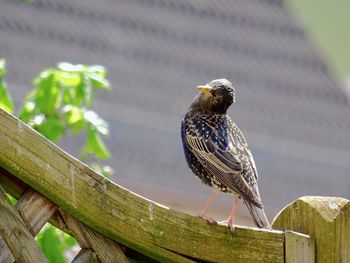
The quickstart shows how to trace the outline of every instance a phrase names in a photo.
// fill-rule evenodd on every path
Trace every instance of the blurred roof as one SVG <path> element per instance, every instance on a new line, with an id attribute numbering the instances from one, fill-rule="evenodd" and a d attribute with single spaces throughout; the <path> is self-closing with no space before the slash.
<path id="1" fill-rule="evenodd" d="M 24 96 L 32 79 L 44 68 L 65 60 L 75 63 L 100 64 L 108 68 L 113 91 L 97 94 L 96 111 L 110 123 L 111 133 L 108 144 L 113 156 L 109 163 L 116 169 L 116 181 L 156 201 L 187 210 L 195 209 L 209 190 L 196 179 L 187 167 L 182 152 L 179 130 L 181 119 L 188 105 L 196 93 L 195 87 L 216 78 L 226 78 L 232 81 L 237 90 L 237 103 L 230 109 L 230 114 L 245 134 L 254 154 L 260 176 L 260 189 L 270 218 L 288 202 L 302 195 L 335 195 L 350 198 L 350 128 L 349 107 L 345 94 L 332 77 L 322 58 L 294 16 L 289 13 L 281 0 L 237 0 L 233 1 L 185 0 L 89 0 L 81 1 L 59 0 L 33 0 L 32 4 L 25 4 L 20 1 L 2 0 L 0 4 L 0 55 L 6 58 L 8 63 L 8 80 L 11 92 L 19 102 Z M 80 144 L 75 140 L 63 143 L 64 148 L 76 155 Z M 224 214 L 231 201 L 225 198 L 212 210 Z"/>

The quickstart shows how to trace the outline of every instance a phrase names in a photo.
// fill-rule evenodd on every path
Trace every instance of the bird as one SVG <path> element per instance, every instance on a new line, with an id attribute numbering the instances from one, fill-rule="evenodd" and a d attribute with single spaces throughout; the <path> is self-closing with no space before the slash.
<path id="1" fill-rule="evenodd" d="M 271 228 L 264 210 L 258 187 L 258 175 L 254 159 L 243 134 L 234 121 L 228 116 L 227 111 L 231 105 L 235 103 L 236 99 L 236 92 L 231 82 L 226 79 L 215 79 L 205 85 L 198 86 L 199 93 L 194 99 L 190 105 L 187 112 L 181 122 L 181 134 L 182 142 L 185 158 L 189 167 L 196 176 L 206 185 L 213 188 L 212 193 L 205 203 L 201 210 L 197 214 L 197 216 L 211 223 L 217 223 L 214 219 L 205 215 L 207 209 L 221 192 L 233 194 L 234 198 L 232 208 L 228 218 L 222 223 L 226 223 L 232 232 L 235 228 L 234 221 L 239 198 L 242 199 L 249 211 L 256 226 L 260 228 Z"/>

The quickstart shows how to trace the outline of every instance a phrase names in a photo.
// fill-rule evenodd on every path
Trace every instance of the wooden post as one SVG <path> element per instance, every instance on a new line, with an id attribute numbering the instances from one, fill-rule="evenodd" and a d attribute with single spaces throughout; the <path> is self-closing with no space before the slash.
<path id="1" fill-rule="evenodd" d="M 292 231 L 287 230 L 285 233 L 285 263 L 315 263 L 315 247 L 314 240 L 308 236 L 303 234 Z"/>
<path id="2" fill-rule="evenodd" d="M 287 230 L 291 230 L 307 234 L 314 238 L 316 244 L 315 249 L 316 263 L 341 263 L 350 262 L 350 213 L 349 200 L 335 197 L 316 197 L 306 196 L 298 199 L 284 208 L 275 218 L 272 225 L 273 229 Z"/>

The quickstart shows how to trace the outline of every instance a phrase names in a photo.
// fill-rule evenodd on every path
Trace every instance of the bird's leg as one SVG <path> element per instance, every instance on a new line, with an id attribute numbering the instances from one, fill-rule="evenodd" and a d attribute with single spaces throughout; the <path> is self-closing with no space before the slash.
<path id="1" fill-rule="evenodd" d="M 219 223 L 224 223 L 228 225 L 229 229 L 233 232 L 235 228 L 234 223 L 235 216 L 239 198 L 238 195 L 234 194 L 234 199 L 230 215 L 229 216 L 225 221 Z"/>
<path id="2" fill-rule="evenodd" d="M 197 213 L 197 217 L 199 217 L 209 222 L 210 223 L 216 223 L 216 222 L 213 218 L 205 216 L 204 214 L 210 205 L 218 196 L 220 192 L 220 190 L 216 188 L 215 188 L 210 196 L 207 200 L 202 209 Z"/>

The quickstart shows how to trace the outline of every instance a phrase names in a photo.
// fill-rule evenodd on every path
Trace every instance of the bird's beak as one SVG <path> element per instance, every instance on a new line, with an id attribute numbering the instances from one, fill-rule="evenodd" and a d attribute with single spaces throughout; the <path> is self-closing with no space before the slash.
<path id="1" fill-rule="evenodd" d="M 213 89 L 210 85 L 206 84 L 206 85 L 197 86 L 197 89 L 201 90 L 199 91 L 206 95 L 210 96 L 212 95 L 212 91 Z"/>

